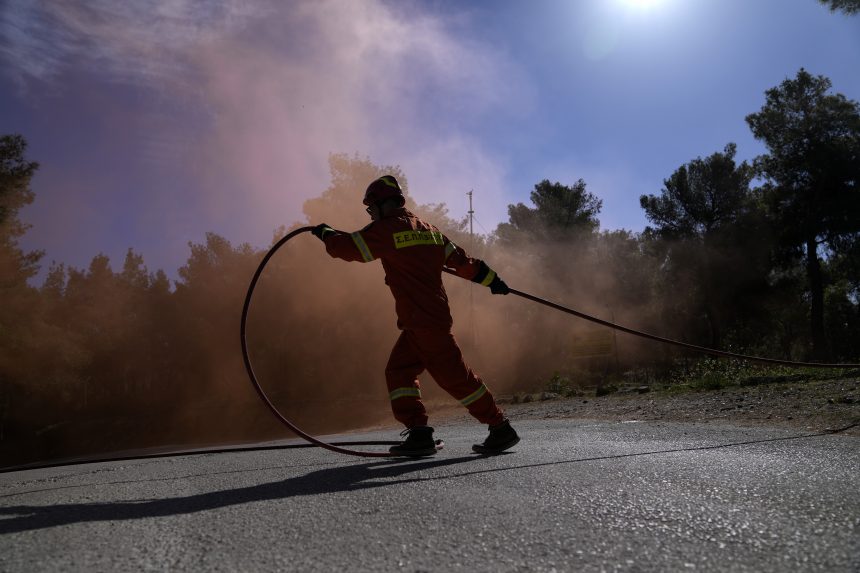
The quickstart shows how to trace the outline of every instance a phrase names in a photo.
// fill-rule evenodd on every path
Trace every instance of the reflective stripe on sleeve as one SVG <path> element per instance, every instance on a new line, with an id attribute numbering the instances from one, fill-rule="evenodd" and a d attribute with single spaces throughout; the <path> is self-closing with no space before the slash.
<path id="1" fill-rule="evenodd" d="M 471 404 L 481 398 L 488 391 L 487 387 L 483 383 L 476 391 L 464 398 L 459 401 L 463 406 L 467 406 Z"/>
<path id="2" fill-rule="evenodd" d="M 479 283 L 484 286 L 489 286 L 491 282 L 495 279 L 496 275 L 496 274 L 493 270 L 489 270 L 486 277 Z"/>
<path id="3" fill-rule="evenodd" d="M 394 390 L 389 393 L 389 397 L 391 401 L 395 400 L 399 398 L 408 397 L 413 397 L 420 398 L 421 396 L 420 389 L 412 387 L 402 387 Z"/>
<path id="4" fill-rule="evenodd" d="M 351 237 L 362 256 L 364 262 L 369 262 L 375 259 L 363 238 L 360 232 L 351 232 Z"/>
<path id="5" fill-rule="evenodd" d="M 445 262 L 450 256 L 450 255 L 454 253 L 457 248 L 457 247 L 454 243 L 449 241 L 450 242 L 446 245 L 445 252 Z"/>
<path id="6" fill-rule="evenodd" d="M 480 284 L 484 286 L 488 286 L 496 276 L 495 274 L 484 261 L 480 261 L 480 264 L 478 270 L 475 275 L 471 280 L 476 283 Z"/>

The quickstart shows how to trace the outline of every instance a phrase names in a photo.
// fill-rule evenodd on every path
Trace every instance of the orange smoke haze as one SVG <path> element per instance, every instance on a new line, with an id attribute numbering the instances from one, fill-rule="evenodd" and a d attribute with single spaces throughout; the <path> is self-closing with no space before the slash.
<path id="1" fill-rule="evenodd" d="M 497 112 L 502 103 L 526 112 L 529 96 L 525 93 L 502 93 L 482 86 L 519 85 L 516 81 L 500 82 L 499 75 L 516 76 L 516 71 L 482 48 L 454 35 L 430 16 L 412 17 L 382 3 L 321 2 L 296 5 L 276 16 L 287 23 L 280 48 L 239 35 L 210 43 L 192 56 L 204 82 L 199 88 L 215 120 L 205 140 L 195 149 L 192 164 L 203 166 L 199 174 L 206 189 L 221 189 L 221 195 L 208 195 L 204 207 L 216 217 L 220 214 L 239 219 L 244 236 L 260 237 L 261 233 L 282 223 L 285 214 L 298 212 L 303 201 L 313 196 L 325 179 L 328 154 L 358 150 L 382 163 L 397 163 L 409 174 L 417 201 L 463 207 L 469 187 L 482 189 L 482 217 L 489 222 L 505 219 L 505 168 L 487 155 L 465 129 L 426 120 L 426 94 L 433 93 L 466 112 L 483 115 Z M 236 190 L 241 189 L 241 204 L 236 204 Z M 225 178 L 236 185 L 228 188 L 222 184 Z"/>
<path id="2" fill-rule="evenodd" d="M 179 4 L 165 3 L 155 15 L 111 9 L 108 2 L 100 3 L 99 19 L 83 4 L 63 4 L 54 16 L 74 38 L 85 38 L 91 67 L 106 66 L 128 82 L 153 86 L 153 94 L 170 101 L 168 112 L 153 104 L 145 116 L 125 114 L 120 106 L 106 111 L 117 137 L 133 140 L 141 168 L 157 182 L 138 190 L 132 224 L 162 238 L 181 269 L 179 283 L 171 294 L 165 276 L 153 278 L 140 260 L 126 259 L 128 268 L 115 273 L 101 257 L 87 271 L 72 268 L 57 290 L 56 317 L 47 318 L 39 355 L 58 354 L 64 361 L 46 366 L 37 388 L 20 391 L 48 399 L 66 419 L 37 418 L 55 443 L 49 455 L 87 446 L 69 429 L 120 415 L 122 424 L 100 447 L 113 449 L 141 444 L 219 442 L 282 436 L 286 433 L 265 410 L 247 380 L 239 350 L 239 315 L 245 290 L 263 252 L 246 244 L 234 247 L 222 236 L 262 246 L 284 223 L 326 223 L 351 232 L 368 222 L 359 199 L 367 182 L 380 173 L 398 169 L 419 212 L 474 256 L 485 259 L 511 286 L 604 316 L 610 308 L 617 320 L 634 324 L 639 300 L 615 304 L 613 274 L 624 266 L 599 265 L 591 244 L 560 244 L 553 248 L 487 248 L 482 240 L 472 248 L 462 226 L 428 204 L 446 204 L 457 217 L 465 211 L 467 190 L 475 189 L 483 222 L 506 220 L 506 167 L 482 148 L 456 120 L 438 120 L 433 104 L 439 100 L 467 115 L 528 114 L 533 99 L 516 67 L 427 14 L 416 15 L 388 3 L 323 1 L 267 7 L 227 2 L 196 30 Z M 317 240 L 305 234 L 287 245 L 262 276 L 249 321 L 251 355 L 263 386 L 283 412 L 310 432 L 336 431 L 391 420 L 383 376 L 387 356 L 398 334 L 391 297 L 378 262 L 365 265 L 331 260 Z M 578 366 L 566 356 L 582 323 L 515 297 L 491 296 L 488 289 L 446 276 L 457 335 L 468 362 L 498 395 L 542 387 L 554 371 Z M 64 229 L 53 240 L 84 244 L 88 227 L 125 226 L 102 206 L 116 201 L 113 189 L 140 183 L 121 166 L 112 166 L 97 178 L 99 188 L 71 183 L 65 189 L 85 188 L 82 197 L 33 190 L 49 208 L 33 230 Z M 351 173 L 350 159 L 330 154 L 353 150 L 390 166 Z M 86 257 L 103 250 L 115 264 L 126 252 L 126 244 L 88 247 Z M 427 401 L 451 401 L 426 375 L 423 380 Z M 193 127 L 170 118 L 184 111 L 194 118 Z M 58 186 L 62 173 L 47 171 L 45 181 Z M 348 169 L 328 171 L 340 160 Z M 319 194 L 332 175 L 332 187 Z"/>

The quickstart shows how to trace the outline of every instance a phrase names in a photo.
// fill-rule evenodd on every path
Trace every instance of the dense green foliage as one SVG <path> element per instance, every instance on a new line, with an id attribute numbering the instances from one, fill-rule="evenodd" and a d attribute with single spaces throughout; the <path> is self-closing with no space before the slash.
<path id="1" fill-rule="evenodd" d="M 376 166 L 367 158 L 332 155 L 330 186 L 304 204 L 305 224 L 324 222 L 348 231 L 368 223 L 359 199 L 367 182 L 384 173 L 394 173 L 404 185 L 409 207 L 441 227 L 455 242 L 486 261 L 512 286 L 635 328 L 697 344 L 778 358 L 860 360 L 860 114 L 857 103 L 829 93 L 830 81 L 802 71 L 766 93 L 763 109 L 746 118 L 754 134 L 767 144 L 768 155 L 737 164 L 735 146 L 686 162 L 666 177 L 662 189 L 639 200 L 651 225 L 641 232 L 599 230 L 600 202 L 581 179 L 570 185 L 540 181 L 531 193 L 531 205 L 509 205 L 509 219 L 487 237 L 470 237 L 465 220 L 451 220 L 444 205 L 416 205 L 408 195 L 407 178 L 397 166 Z M 284 436 L 283 428 L 265 411 L 246 379 L 239 349 L 239 316 L 247 285 L 265 251 L 209 232 L 202 243 L 189 243 L 190 255 L 173 285 L 163 271 L 150 272 L 141 256 L 130 249 L 118 271 L 99 253 L 84 270 L 53 264 L 41 286 L 31 286 L 42 253 L 23 253 L 17 242 L 27 229 L 18 218 L 19 209 L 34 200 L 29 184 L 38 166 L 26 158 L 26 143 L 21 136 L 0 137 L 0 451 L 5 464 L 69 455 L 167 444 L 235 441 Z M 381 371 L 396 334 L 392 304 L 379 265 L 347 264 L 324 257 L 318 241 L 307 233 L 273 259 L 261 279 L 249 319 L 251 351 L 258 375 L 272 398 L 289 416 L 311 431 L 333 431 L 387 417 L 388 406 Z M 493 297 L 468 282 L 445 277 L 458 335 L 470 360 L 498 391 L 515 392 L 552 376 L 567 388 L 577 371 L 596 384 L 642 373 L 676 372 L 677 362 L 695 359 L 672 348 L 612 334 L 513 297 Z M 735 370 L 704 362 L 709 385 L 725 384 Z M 275 241 L 290 229 L 276 230 Z"/>
<path id="2" fill-rule="evenodd" d="M 585 181 L 580 179 L 571 187 L 558 182 L 552 183 L 547 179 L 536 184 L 530 196 L 534 209 L 520 203 L 508 206 L 509 222 L 500 224 L 496 232 L 496 238 L 503 244 L 517 243 L 524 239 L 548 242 L 573 239 L 594 232 L 599 227 L 598 215 L 603 202 L 587 191 Z"/>

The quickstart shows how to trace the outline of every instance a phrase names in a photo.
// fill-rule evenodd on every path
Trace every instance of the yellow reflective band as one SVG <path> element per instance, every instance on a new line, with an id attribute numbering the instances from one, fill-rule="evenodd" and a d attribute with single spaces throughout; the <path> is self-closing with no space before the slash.
<path id="1" fill-rule="evenodd" d="M 495 271 L 490 270 L 487 275 L 480 284 L 484 286 L 489 286 L 490 283 L 495 279 L 496 275 Z"/>
<path id="2" fill-rule="evenodd" d="M 422 245 L 444 245 L 444 239 L 442 233 L 437 231 L 404 231 L 393 234 L 394 243 L 396 248 L 401 248 Z"/>
<path id="3" fill-rule="evenodd" d="M 453 242 L 449 242 L 446 246 L 445 253 L 445 258 L 446 262 L 447 260 L 450 256 L 455 251 L 457 247 L 456 246 Z"/>
<path id="4" fill-rule="evenodd" d="M 413 397 L 420 398 L 421 396 L 420 389 L 412 387 L 403 387 L 390 392 L 389 397 L 391 401 L 395 400 L 399 398 L 408 397 Z"/>
<path id="5" fill-rule="evenodd" d="M 360 252 L 363 258 L 364 262 L 369 262 L 375 259 L 368 247 L 360 233 L 361 232 L 353 232 L 351 236 L 356 246 Z"/>
<path id="6" fill-rule="evenodd" d="M 474 392 L 460 401 L 463 406 L 467 406 L 479 399 L 487 392 L 487 388 L 484 384 L 480 384 L 482 385 Z"/>

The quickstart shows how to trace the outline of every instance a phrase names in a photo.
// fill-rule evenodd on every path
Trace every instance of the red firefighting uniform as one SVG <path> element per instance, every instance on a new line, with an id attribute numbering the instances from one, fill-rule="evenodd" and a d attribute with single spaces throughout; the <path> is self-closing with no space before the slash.
<path id="1" fill-rule="evenodd" d="M 484 262 L 469 257 L 434 226 L 423 221 L 404 208 L 399 208 L 355 233 L 326 233 L 324 240 L 327 251 L 331 256 L 349 261 L 369 262 L 380 258 L 385 272 L 385 281 L 394 296 L 398 325 L 402 332 L 392 351 L 385 372 L 394 417 L 408 428 L 426 425 L 428 418 L 421 397 L 418 375 L 426 369 L 438 384 L 468 409 L 471 415 L 484 424 L 495 425 L 505 420 L 491 393 L 476 374 L 464 363 L 461 352 L 451 332 L 452 319 L 441 275 L 443 266 L 450 268 L 459 276 L 487 286 L 497 276 Z"/>

